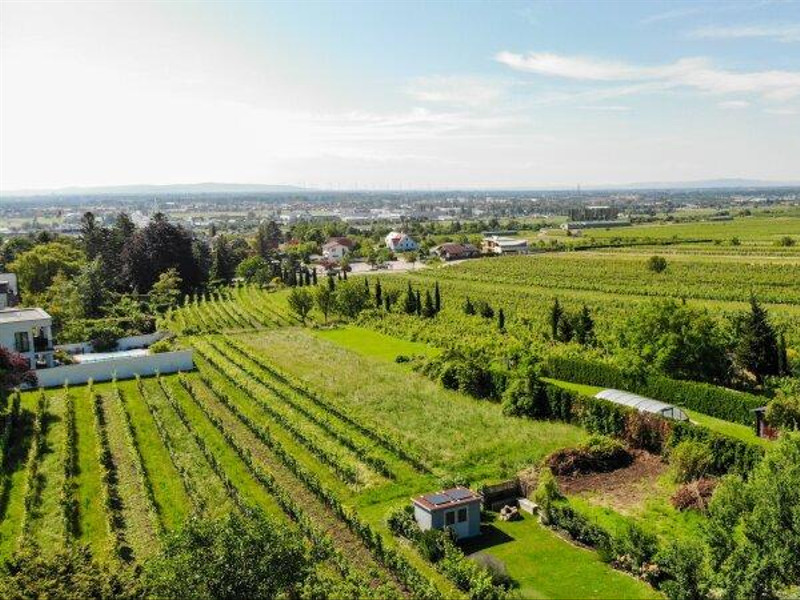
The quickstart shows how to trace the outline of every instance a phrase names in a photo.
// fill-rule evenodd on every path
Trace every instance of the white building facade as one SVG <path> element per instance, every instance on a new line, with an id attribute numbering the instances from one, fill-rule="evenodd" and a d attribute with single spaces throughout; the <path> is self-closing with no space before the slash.
<path id="1" fill-rule="evenodd" d="M 52 319 L 47 312 L 39 308 L 8 308 L 0 310 L 0 345 L 10 350 L 25 356 L 33 369 L 53 366 L 53 356 Z"/>
<path id="2" fill-rule="evenodd" d="M 418 244 L 410 237 L 406 234 L 393 231 L 386 236 L 385 240 L 386 246 L 394 253 L 403 252 L 414 251 L 418 249 Z"/>

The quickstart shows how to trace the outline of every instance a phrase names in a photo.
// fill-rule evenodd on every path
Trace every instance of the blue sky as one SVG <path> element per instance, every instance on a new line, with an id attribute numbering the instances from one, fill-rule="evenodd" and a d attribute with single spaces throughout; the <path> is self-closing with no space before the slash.
<path id="1" fill-rule="evenodd" d="M 512 2 L 28 3 L 3 4 L 0 10 L 0 186 L 3 190 L 65 186 L 212 181 L 282 183 L 341 188 L 482 187 L 544 187 L 731 177 L 798 180 L 800 169 L 800 2 L 742 0 L 734 2 Z"/>

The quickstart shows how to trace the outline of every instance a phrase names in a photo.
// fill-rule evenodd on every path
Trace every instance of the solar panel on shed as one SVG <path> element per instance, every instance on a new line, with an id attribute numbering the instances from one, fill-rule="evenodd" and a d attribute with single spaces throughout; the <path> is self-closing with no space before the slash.
<path id="1" fill-rule="evenodd" d="M 433 495 L 424 496 L 424 499 L 434 505 L 439 505 L 447 503 L 451 501 L 451 498 L 446 495 L 442 494 L 431 494 Z"/>
<path id="2" fill-rule="evenodd" d="M 456 489 L 446 492 L 447 496 L 448 496 L 455 501 L 458 501 L 473 497 L 473 493 L 469 490 L 463 489 Z"/>

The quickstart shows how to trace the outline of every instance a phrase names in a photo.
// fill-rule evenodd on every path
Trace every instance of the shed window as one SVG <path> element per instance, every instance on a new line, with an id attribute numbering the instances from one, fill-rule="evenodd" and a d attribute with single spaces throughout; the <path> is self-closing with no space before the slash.
<path id="1" fill-rule="evenodd" d="M 15 348 L 17 352 L 30 352 L 30 340 L 29 335 L 27 331 L 21 332 L 15 332 Z"/>
<path id="2" fill-rule="evenodd" d="M 445 524 L 446 526 L 450 526 L 455 524 L 455 511 L 449 511 L 445 513 Z"/>
<path id="3" fill-rule="evenodd" d="M 458 523 L 462 523 L 467 521 L 467 508 L 465 507 L 463 508 L 458 509 L 457 517 Z"/>

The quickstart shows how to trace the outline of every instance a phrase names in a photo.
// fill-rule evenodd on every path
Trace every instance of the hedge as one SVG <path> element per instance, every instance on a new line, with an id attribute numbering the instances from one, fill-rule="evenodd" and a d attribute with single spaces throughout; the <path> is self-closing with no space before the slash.
<path id="1" fill-rule="evenodd" d="M 652 374 L 643 381 L 627 375 L 615 366 L 606 363 L 572 357 L 549 356 L 543 363 L 543 370 L 549 377 L 590 385 L 596 385 L 630 391 L 726 420 L 751 426 L 754 421 L 752 410 L 766 403 L 764 398 L 748 393 L 731 390 L 705 383 L 677 380 Z"/>
<path id="2" fill-rule="evenodd" d="M 526 404 L 504 405 L 504 411 L 507 415 L 560 420 L 582 426 L 590 432 L 621 438 L 633 447 L 642 448 L 658 453 L 687 439 L 700 441 L 708 445 L 712 458 L 712 474 L 721 475 L 731 471 L 745 476 L 760 461 L 764 451 L 761 446 L 717 433 L 705 427 L 685 422 L 671 421 L 659 416 L 641 413 L 629 407 L 616 404 L 605 400 L 583 395 L 549 384 L 543 384 L 536 392 L 536 397 Z"/>

